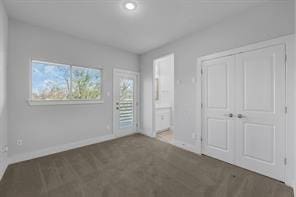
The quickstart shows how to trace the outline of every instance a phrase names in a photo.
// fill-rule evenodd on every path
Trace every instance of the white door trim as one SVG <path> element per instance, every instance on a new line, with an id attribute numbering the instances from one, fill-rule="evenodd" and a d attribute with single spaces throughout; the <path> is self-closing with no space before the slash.
<path id="1" fill-rule="evenodd" d="M 285 97 L 286 105 L 289 109 L 294 107 L 292 99 L 289 98 L 287 89 L 295 86 L 292 84 L 294 75 L 293 70 L 295 53 L 294 55 L 294 43 L 295 35 L 289 35 L 287 36 L 281 37 L 274 39 L 253 44 L 225 51 L 212 54 L 197 58 L 197 79 L 200 79 L 200 83 L 197 84 L 197 100 L 201 101 L 196 106 L 197 117 L 196 122 L 196 133 L 197 139 L 196 143 L 199 144 L 200 150 L 200 155 L 202 152 L 202 132 L 203 128 L 202 121 L 203 112 L 202 107 L 202 70 L 202 63 L 207 60 L 211 60 L 214 59 L 246 52 L 281 44 L 285 45 L 287 58 L 286 65 L 286 93 Z M 288 162 L 285 168 L 285 182 L 287 185 L 294 186 L 295 178 L 295 170 L 294 163 L 296 159 L 296 153 L 294 145 L 296 136 L 293 134 L 294 130 L 293 131 L 294 126 L 289 125 L 294 124 L 291 120 L 288 124 L 289 118 L 287 113 L 285 123 L 285 130 L 286 158 Z"/>
<path id="2" fill-rule="evenodd" d="M 136 92 L 137 96 L 136 103 L 137 101 L 136 107 L 137 105 L 136 114 L 136 122 L 137 126 L 135 133 L 137 133 L 140 127 L 140 74 L 139 72 L 122 69 L 114 68 L 113 71 L 113 78 L 112 93 L 113 91 L 112 98 L 112 123 L 113 127 L 112 128 L 112 133 L 114 136 L 115 132 L 115 126 L 114 115 L 115 117 L 114 110 L 114 105 L 115 101 L 114 99 L 115 91 L 114 84 L 116 83 L 114 75 L 118 73 L 125 74 L 131 74 L 136 76 L 136 81 L 137 79 L 136 86 Z M 121 136 L 116 136 L 119 137 Z"/>
<path id="3" fill-rule="evenodd" d="M 200 63 L 206 60 L 209 60 L 225 56 L 228 56 L 237 54 L 263 48 L 270 47 L 270 46 L 284 44 L 284 45 L 293 44 L 294 35 L 287 35 L 289 36 L 285 36 L 270 40 L 256 43 L 244 46 L 237 48 L 224 51 L 208 55 L 198 58 L 198 62 Z"/>

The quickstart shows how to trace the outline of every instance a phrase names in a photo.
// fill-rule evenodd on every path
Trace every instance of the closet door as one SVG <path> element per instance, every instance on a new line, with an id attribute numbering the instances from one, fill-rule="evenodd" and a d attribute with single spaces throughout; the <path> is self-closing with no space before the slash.
<path id="1" fill-rule="evenodd" d="M 225 57 L 203 62 L 202 66 L 203 72 L 203 111 L 203 150 L 203 154 L 231 163 L 233 163 L 234 155 L 234 85 L 234 56 Z"/>
<path id="2" fill-rule="evenodd" d="M 236 137 L 237 165 L 276 179 L 283 181 L 284 177 L 285 137 L 285 47 L 280 45 L 244 53 L 236 55 L 236 98 L 237 102 L 236 131 Z"/>

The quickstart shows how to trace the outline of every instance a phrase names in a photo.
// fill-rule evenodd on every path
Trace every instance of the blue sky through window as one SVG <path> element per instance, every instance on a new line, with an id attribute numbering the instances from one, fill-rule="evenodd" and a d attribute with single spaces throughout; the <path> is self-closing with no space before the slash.
<path id="1" fill-rule="evenodd" d="M 34 61 L 32 63 L 32 94 L 36 97 L 44 97 L 46 93 L 47 94 L 55 89 L 55 90 L 60 92 L 57 99 L 65 99 L 67 96 L 69 91 L 70 71 L 70 66 L 68 65 L 64 65 L 47 63 Z M 53 98 L 47 98 L 50 99 L 55 99 Z"/>
<path id="2" fill-rule="evenodd" d="M 72 99 L 101 99 L 101 69 L 96 69 L 81 67 L 72 66 L 63 64 L 59 64 L 49 63 L 37 61 L 32 61 L 32 99 L 43 100 L 62 100 L 69 99 L 70 93 L 72 91 L 72 95 Z M 71 67 L 72 69 L 72 83 L 71 81 Z M 71 91 L 70 88 L 72 84 L 72 89 Z"/>

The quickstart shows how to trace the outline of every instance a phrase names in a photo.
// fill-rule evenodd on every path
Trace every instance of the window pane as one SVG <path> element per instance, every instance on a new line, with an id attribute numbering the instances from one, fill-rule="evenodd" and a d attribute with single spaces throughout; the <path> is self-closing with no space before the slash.
<path id="1" fill-rule="evenodd" d="M 99 69 L 94 69 L 81 67 L 77 67 L 73 66 L 72 69 L 72 98 L 74 99 L 87 100 L 100 100 L 101 98 L 101 70 Z"/>
<path id="2" fill-rule="evenodd" d="M 32 61 L 32 100 L 64 100 L 68 98 L 70 89 L 70 66 L 58 64 L 41 62 L 36 61 Z"/>
<path id="3" fill-rule="evenodd" d="M 120 101 L 119 105 L 120 109 L 120 115 L 119 126 L 121 129 L 125 128 L 129 128 L 133 127 L 134 115 L 134 110 L 133 106 L 134 100 L 134 81 L 131 79 L 121 78 L 120 81 Z"/>

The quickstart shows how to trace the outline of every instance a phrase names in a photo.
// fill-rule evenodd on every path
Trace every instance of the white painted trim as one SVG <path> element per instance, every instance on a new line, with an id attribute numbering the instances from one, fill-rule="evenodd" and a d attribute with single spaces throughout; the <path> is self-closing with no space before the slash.
<path id="1" fill-rule="evenodd" d="M 203 61 L 210 60 L 223 57 L 237 54 L 246 52 L 260 49 L 276 45 L 284 44 L 285 45 L 293 40 L 290 40 L 295 36 L 293 35 L 287 35 L 289 36 L 285 36 L 274 39 L 256 43 L 233 49 L 208 55 L 201 57 L 198 58 L 198 62 L 200 63 Z"/>
<path id="2" fill-rule="evenodd" d="M 286 65 L 286 70 L 287 70 L 293 67 L 293 59 L 295 58 L 295 54 L 293 52 L 294 48 L 290 47 L 294 44 L 293 40 L 295 37 L 294 33 L 291 35 L 285 36 L 270 40 L 252 44 L 238 48 L 225 51 L 216 53 L 209 55 L 197 58 L 197 78 L 201 78 L 201 83 L 197 83 L 202 85 L 202 81 L 201 70 L 203 61 L 210 60 L 223 57 L 251 51 L 282 44 L 286 46 L 286 54 L 288 58 Z M 200 140 L 202 135 L 202 111 L 201 107 L 202 99 L 202 86 L 197 85 L 196 92 L 197 96 L 201 95 L 200 99 L 201 103 L 198 103 L 196 109 L 198 115 L 200 111 L 200 117 L 197 118 L 196 123 L 201 126 L 196 128 L 196 135 L 197 137 L 196 144 L 200 146 L 200 150 L 202 151 L 202 144 Z M 285 173 L 285 183 L 290 186 L 294 187 L 294 183 L 296 177 L 294 176 L 293 180 L 287 176 L 288 174 L 296 171 L 296 167 L 291 167 L 289 162 L 286 166 Z M 291 136 L 294 136 L 290 133 L 295 131 L 290 131 L 287 123 L 288 119 L 286 116 L 286 128 L 285 132 L 286 138 L 286 146 L 288 145 L 288 140 Z M 287 154 L 288 148 L 286 147 L 286 158 L 290 161 L 292 160 L 293 156 Z M 286 83 L 290 80 L 289 73 L 286 73 Z M 286 91 L 286 105 L 291 105 L 291 103 L 287 102 L 288 96 Z M 291 86 L 291 84 L 286 84 L 286 88 L 287 90 L 287 86 Z M 288 167 L 292 172 L 287 172 Z M 295 109 L 290 109 L 293 110 Z M 295 156 L 295 151 L 294 154 Z"/>
<path id="3" fill-rule="evenodd" d="M 139 133 L 144 134 L 142 135 L 152 138 L 156 139 L 155 138 L 155 136 L 152 136 L 150 131 L 148 134 L 144 129 L 138 129 Z"/>
<path id="4" fill-rule="evenodd" d="M 118 73 L 127 74 L 131 74 L 139 76 L 141 74 L 139 72 L 128 70 L 116 68 L 114 68 L 113 70 L 113 74 L 114 72 Z"/>
<path id="5" fill-rule="evenodd" d="M 36 60 L 40 58 L 35 59 L 31 58 L 29 64 L 29 91 L 28 102 L 30 106 L 49 105 L 71 105 L 90 104 L 99 104 L 104 103 L 104 71 L 102 67 L 88 66 L 78 66 L 73 64 L 69 64 L 57 63 L 48 61 L 40 60 Z M 93 69 L 100 70 L 101 74 L 101 99 L 83 100 L 68 99 L 66 100 L 57 100 L 53 101 L 49 100 L 36 100 L 32 99 L 32 65 L 33 61 L 36 62 L 48 64 L 68 66 L 70 67 L 70 90 L 69 94 L 71 99 L 72 97 L 72 68 L 75 67 L 79 67 L 88 69 Z"/>
<path id="6" fill-rule="evenodd" d="M 201 151 L 200 151 L 199 147 L 192 144 L 190 144 L 177 140 L 174 139 L 172 142 L 164 142 L 166 143 L 184 150 L 194 153 L 198 155 L 201 155 Z M 148 137 L 155 139 L 155 136 L 147 134 L 146 132 L 144 132 L 140 133 Z"/>
<path id="7" fill-rule="evenodd" d="M 53 147 L 46 148 L 41 150 L 24 153 L 15 155 L 10 157 L 2 163 L 4 164 L 0 166 L 0 182 L 2 178 L 8 166 L 8 165 L 25 161 L 42 157 L 62 152 L 74 149 L 79 148 L 90 145 L 104 142 L 108 141 L 122 137 L 131 135 L 136 133 L 140 133 L 140 131 L 137 131 L 132 133 L 124 135 L 117 135 L 117 136 L 112 134 L 98 137 L 96 138 L 92 138 L 75 142 L 70 143 Z"/>
<path id="8" fill-rule="evenodd" d="M 45 101 L 39 100 L 41 101 L 35 100 L 28 100 L 29 105 L 31 106 L 35 106 L 52 105 L 73 105 L 90 104 L 101 104 L 105 102 L 102 100 L 43 100 Z"/>
<path id="9" fill-rule="evenodd" d="M 1 181 L 6 170 L 8 166 L 8 162 L 7 159 L 5 159 L 0 166 L 0 181 Z"/>
<path id="10" fill-rule="evenodd" d="M 107 141 L 118 138 L 120 137 L 117 137 L 112 134 L 109 135 L 103 136 L 102 136 L 79 141 L 53 147 L 51 147 L 44 149 L 36 151 L 19 154 L 9 157 L 9 164 L 17 163 L 20 162 L 45 156 L 57 153 L 74 149 L 90 145 Z"/>
<path id="11" fill-rule="evenodd" d="M 199 147 L 194 145 L 190 144 L 177 140 L 173 140 L 171 144 L 179 148 L 192 152 L 196 154 L 201 155 L 201 153 Z"/>
<path id="12" fill-rule="evenodd" d="M 146 135 L 146 133 L 143 128 L 137 128 L 137 133 L 139 133 L 145 135 Z"/>
<path id="13" fill-rule="evenodd" d="M 296 182 L 292 182 L 294 183 L 290 185 L 293 191 L 293 193 L 294 195 L 292 196 L 296 197 Z"/>
<path id="14" fill-rule="evenodd" d="M 117 139 L 123 137 L 129 136 L 140 132 L 136 131 L 132 131 L 134 132 L 130 132 L 118 133 L 119 134 L 114 133 L 113 135 L 113 139 Z"/>
<path id="15" fill-rule="evenodd" d="M 131 133 L 119 135 L 110 134 L 110 135 L 101 136 L 97 137 L 70 143 L 53 147 L 46 148 L 41 150 L 35 151 L 19 154 L 9 157 L 6 164 L 12 164 L 37 158 L 46 156 L 74 149 L 79 148 L 86 146 L 104 142 L 135 134 L 140 132 L 136 131 Z"/>

